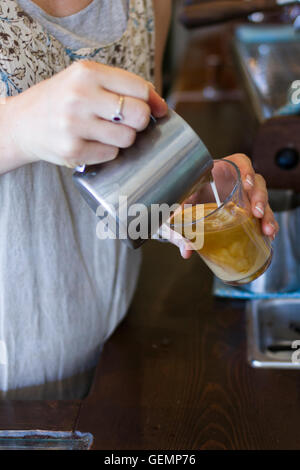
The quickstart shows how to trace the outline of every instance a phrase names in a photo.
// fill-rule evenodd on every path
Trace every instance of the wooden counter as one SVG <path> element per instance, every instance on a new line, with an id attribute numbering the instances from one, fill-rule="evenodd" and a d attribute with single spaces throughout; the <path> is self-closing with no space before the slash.
<path id="1" fill-rule="evenodd" d="M 298 431 L 298 418 L 300 414 L 300 376 L 298 371 L 258 370 L 250 368 L 246 361 L 245 315 L 243 302 L 216 300 L 211 295 L 212 276 L 196 254 L 188 261 L 182 260 L 174 247 L 156 242 L 151 242 L 144 246 L 144 261 L 138 289 L 129 315 L 107 343 L 99 364 L 95 381 L 89 396 L 84 401 L 50 402 L 0 402 L 0 429 L 38 429 L 91 432 L 94 437 L 94 449 L 282 449 L 300 449 L 300 439 Z"/>
<path id="2" fill-rule="evenodd" d="M 244 301 L 216 300 L 211 295 L 212 276 L 196 254 L 189 261 L 181 260 L 176 248 L 153 242 L 145 245 L 143 268 L 139 286 L 132 308 L 127 318 L 108 343 L 100 361 L 96 383 L 91 395 L 83 402 L 77 426 L 77 430 L 93 432 L 95 439 L 95 448 L 104 449 L 300 449 L 300 438 L 297 432 L 300 412 L 300 373 L 296 371 L 262 370 L 253 369 L 246 363 L 246 341 Z"/>

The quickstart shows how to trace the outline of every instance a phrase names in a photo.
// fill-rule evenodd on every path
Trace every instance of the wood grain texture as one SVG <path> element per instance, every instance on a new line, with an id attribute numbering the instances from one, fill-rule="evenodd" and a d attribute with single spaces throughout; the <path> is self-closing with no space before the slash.
<path id="1" fill-rule="evenodd" d="M 54 431 L 74 431 L 76 421 L 80 406 L 80 400 L 76 401 L 22 401 L 0 400 L 0 430 L 37 430 L 35 429 Z"/>
<path id="2" fill-rule="evenodd" d="M 77 430 L 92 432 L 95 438 L 94 449 L 281 449 L 300 448 L 300 438 L 297 431 L 300 408 L 299 396 L 300 382 L 298 372 L 250 369 L 246 361 L 246 346 L 244 301 L 234 301 L 214 300 L 211 294 L 211 275 L 196 254 L 190 261 L 181 260 L 175 248 L 154 242 L 144 246 L 144 262 L 139 287 L 129 315 L 105 347 L 99 366 L 97 378 L 90 396 L 82 404 Z"/>

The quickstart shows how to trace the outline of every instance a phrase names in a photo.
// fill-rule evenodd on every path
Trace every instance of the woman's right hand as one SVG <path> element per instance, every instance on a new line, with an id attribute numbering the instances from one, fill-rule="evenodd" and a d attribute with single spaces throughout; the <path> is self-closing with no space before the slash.
<path id="1" fill-rule="evenodd" d="M 7 99 L 9 112 L 11 137 L 21 154 L 24 163 L 42 160 L 56 164 L 71 167 L 81 164 L 94 164 L 112 160 L 117 156 L 119 149 L 131 146 L 134 142 L 137 133 L 147 127 L 151 113 L 156 117 L 163 117 L 167 112 L 167 104 L 156 92 L 151 84 L 140 77 L 124 70 L 88 61 L 79 61 L 53 77 L 37 84 L 19 95 Z M 110 121 L 118 107 L 120 95 L 124 96 L 122 112 L 124 119 L 121 124 Z"/>

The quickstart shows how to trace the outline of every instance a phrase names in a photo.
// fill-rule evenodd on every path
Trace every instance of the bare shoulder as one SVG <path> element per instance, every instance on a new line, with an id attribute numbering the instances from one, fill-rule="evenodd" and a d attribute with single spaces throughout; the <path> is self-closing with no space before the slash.
<path id="1" fill-rule="evenodd" d="M 168 33 L 171 15 L 172 5 L 172 0 L 152 0 L 153 2 L 155 16 L 156 34 L 156 44 L 155 63 L 155 67 L 156 71 L 155 76 L 156 86 L 159 91 L 161 88 L 161 68 L 163 55 L 166 41 Z"/>

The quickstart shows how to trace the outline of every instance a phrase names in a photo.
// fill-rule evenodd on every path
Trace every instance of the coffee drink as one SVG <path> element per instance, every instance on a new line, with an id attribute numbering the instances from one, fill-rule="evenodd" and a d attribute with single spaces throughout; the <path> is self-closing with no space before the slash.
<path id="1" fill-rule="evenodd" d="M 197 229 L 204 231 L 203 236 L 203 244 L 202 248 L 196 250 L 205 262 L 215 274 L 219 278 L 226 283 L 236 285 L 250 282 L 255 279 L 264 272 L 270 263 L 272 256 L 272 251 L 270 241 L 262 234 L 261 227 L 261 222 L 243 208 L 231 201 L 219 208 L 216 203 L 208 203 L 204 204 L 204 217 L 201 225 L 196 224 L 196 205 L 184 209 L 182 216 L 183 223 L 180 228 L 183 236 L 191 241 L 192 248 L 197 234 Z M 191 230 L 185 230 L 185 220 L 192 220 L 195 224 L 196 229 L 191 237 Z M 175 225 L 174 230 L 180 231 Z"/>

